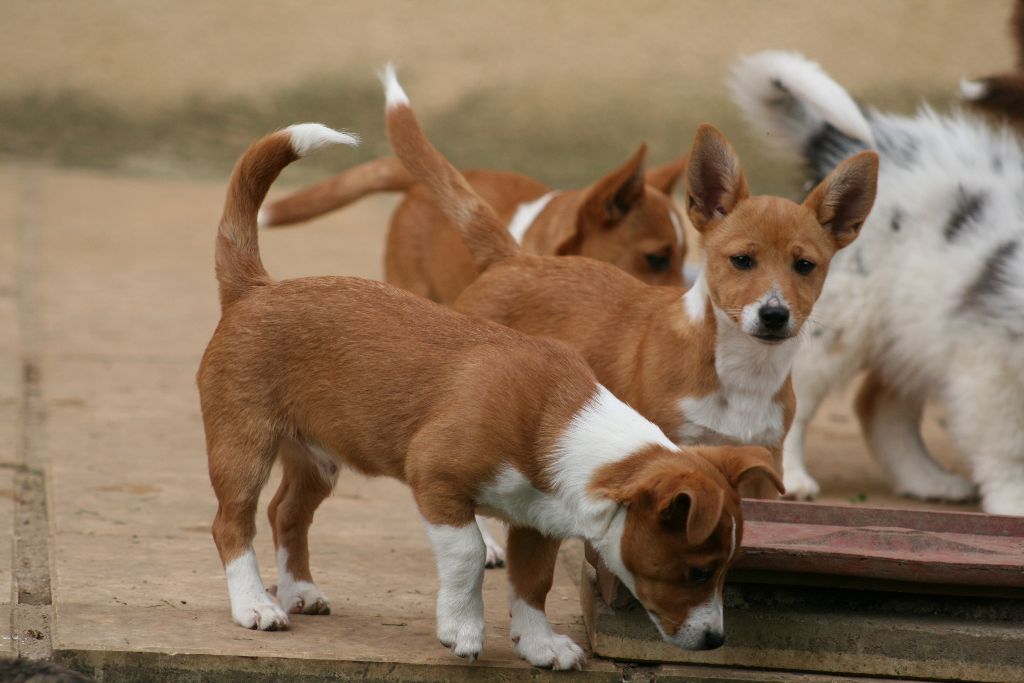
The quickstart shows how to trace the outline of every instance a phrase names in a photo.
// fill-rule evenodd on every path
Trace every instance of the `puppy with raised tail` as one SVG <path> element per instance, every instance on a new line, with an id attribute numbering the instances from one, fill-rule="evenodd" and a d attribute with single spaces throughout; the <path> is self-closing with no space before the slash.
<path id="1" fill-rule="evenodd" d="M 509 577 L 512 585 L 511 632 L 520 655 L 535 665 L 563 669 L 581 666 L 583 651 L 567 637 L 553 632 L 543 612 L 561 538 L 578 536 L 591 542 L 611 569 L 636 593 L 668 641 L 684 648 L 711 648 L 724 642 L 721 585 L 743 536 L 737 485 L 747 477 L 766 477 L 779 485 L 767 451 L 757 448 L 699 448 L 680 450 L 655 426 L 601 386 L 579 354 L 560 342 L 530 337 L 490 322 L 473 319 L 389 285 L 351 277 L 314 277 L 275 282 L 263 268 L 257 243 L 256 213 L 272 182 L 284 166 L 320 146 L 354 140 L 317 124 L 303 124 L 266 136 L 247 151 L 233 171 L 216 242 L 216 269 L 223 315 L 201 361 L 198 379 L 212 485 L 219 503 L 212 532 L 226 572 L 233 619 L 241 626 L 269 631 L 287 627 L 291 611 L 325 615 L 330 607 L 310 573 L 307 535 L 315 510 L 331 490 L 342 468 L 399 479 L 410 486 L 436 557 L 440 583 L 437 600 L 437 636 L 456 656 L 478 658 L 484 639 L 482 580 L 485 545 L 473 517 L 477 509 L 509 522 Z M 269 507 L 280 574 L 275 598 L 265 589 L 252 544 L 258 499 L 276 458 L 282 461 L 284 478 Z M 465 207 L 483 220 L 500 225 L 488 206 L 477 198 Z M 475 197 L 463 182 L 451 190 Z"/>
<path id="2" fill-rule="evenodd" d="M 556 192 L 539 181 L 517 173 L 493 170 L 470 170 L 464 174 L 471 187 L 496 211 L 525 253 L 544 255 L 582 255 L 606 261 L 652 285 L 682 285 L 686 245 L 682 220 L 670 197 L 685 167 L 685 157 L 645 171 L 646 148 L 645 144 L 623 165 L 584 189 Z M 387 236 L 384 263 L 385 281 L 439 303 L 451 305 L 480 272 L 457 229 L 398 158 L 387 157 L 360 164 L 329 179 L 262 206 L 257 221 L 263 227 L 283 226 L 305 221 L 356 202 L 367 195 L 380 192 L 402 192 L 406 194 L 393 214 Z M 506 553 L 499 541 L 492 536 L 484 519 L 479 520 L 487 549 L 485 567 L 503 567 Z"/>
<path id="3" fill-rule="evenodd" d="M 389 73 L 388 131 L 397 155 L 458 227 L 482 274 L 460 296 L 455 308 L 530 334 L 562 340 L 581 352 L 602 384 L 661 428 L 676 443 L 758 444 L 770 448 L 780 473 L 782 444 L 795 410 L 790 374 L 800 332 L 823 286 L 831 257 L 854 240 L 873 203 L 878 164 L 875 152 L 863 152 L 843 162 L 799 204 L 779 197 L 751 196 L 738 158 L 722 134 L 709 124 L 698 129 L 685 179 L 689 219 L 701 234 L 706 254 L 705 268 L 691 289 L 649 286 L 605 263 L 588 258 L 525 256 L 504 228 L 476 209 L 479 202 L 458 173 L 425 138 L 393 73 Z M 762 483 L 752 494 L 772 498 L 776 490 Z"/>
<path id="4" fill-rule="evenodd" d="M 682 270 L 686 252 L 683 222 L 670 197 L 684 167 L 685 158 L 645 171 L 646 146 L 642 146 L 625 164 L 583 189 L 556 191 L 535 179 L 517 173 L 493 170 L 474 170 L 464 173 L 471 187 L 491 205 L 526 253 L 541 255 L 583 255 L 611 263 L 650 284 L 679 286 L 684 283 Z M 323 182 L 267 204 L 260 212 L 260 224 L 269 227 L 304 221 L 349 204 L 368 194 L 387 191 L 405 193 L 390 222 L 383 265 L 387 282 L 449 306 L 480 272 L 453 224 L 398 158 L 383 158 L 361 164 Z"/>

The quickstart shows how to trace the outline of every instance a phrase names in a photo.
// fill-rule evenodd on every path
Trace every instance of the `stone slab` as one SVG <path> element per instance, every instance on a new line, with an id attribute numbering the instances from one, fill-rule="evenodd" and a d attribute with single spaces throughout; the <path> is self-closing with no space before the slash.
<path id="1" fill-rule="evenodd" d="M 1024 602 L 993 598 L 888 594 L 874 591 L 843 590 L 832 587 L 796 587 L 727 583 L 725 595 L 727 644 L 715 651 L 684 651 L 663 643 L 645 611 L 640 606 L 612 609 L 602 601 L 592 567 L 584 565 L 580 597 L 592 649 L 598 656 L 631 661 L 683 662 L 785 670 L 898 677 L 1017 683 L 1024 679 Z"/>

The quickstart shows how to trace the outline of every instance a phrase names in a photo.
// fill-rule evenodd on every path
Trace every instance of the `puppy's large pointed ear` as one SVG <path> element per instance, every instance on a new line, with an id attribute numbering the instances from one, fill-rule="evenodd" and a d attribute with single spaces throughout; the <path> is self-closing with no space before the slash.
<path id="1" fill-rule="evenodd" d="M 703 457 L 713 463 L 737 490 L 743 482 L 761 480 L 771 484 L 781 495 L 785 493 L 785 486 L 779 474 L 776 470 L 771 452 L 766 448 L 754 446 L 722 446 L 718 447 L 701 447 L 698 451 Z"/>
<path id="2" fill-rule="evenodd" d="M 663 493 L 657 503 L 657 511 L 659 522 L 664 528 L 685 530 L 687 541 L 690 545 L 700 545 L 711 535 L 721 518 L 724 504 L 724 492 L 720 487 L 702 486 L 697 482 L 686 484 Z"/>
<path id="3" fill-rule="evenodd" d="M 856 238 L 874 203 L 876 194 L 879 157 L 874 151 L 864 151 L 847 159 L 837 166 L 805 199 L 804 205 L 816 214 L 819 223 L 828 231 L 836 249 L 841 249 L 849 244 Z"/>
<path id="4" fill-rule="evenodd" d="M 652 168 L 645 173 L 645 180 L 646 184 L 657 189 L 666 195 L 671 197 L 679 180 L 685 171 L 688 161 L 688 155 L 685 155 L 673 161 Z"/>
<path id="5" fill-rule="evenodd" d="M 610 227 L 616 224 L 643 200 L 645 185 L 644 172 L 645 166 L 646 144 L 641 144 L 638 150 L 625 164 L 597 181 L 589 190 L 580 208 L 578 219 L 578 230 L 582 232 L 594 226 L 603 227 Z"/>
<path id="6" fill-rule="evenodd" d="M 724 135 L 712 125 L 702 124 L 698 129 L 686 170 L 686 203 L 688 216 L 696 229 L 702 233 L 711 225 L 725 217 L 743 199 L 749 196 L 749 188 L 738 157 Z"/>

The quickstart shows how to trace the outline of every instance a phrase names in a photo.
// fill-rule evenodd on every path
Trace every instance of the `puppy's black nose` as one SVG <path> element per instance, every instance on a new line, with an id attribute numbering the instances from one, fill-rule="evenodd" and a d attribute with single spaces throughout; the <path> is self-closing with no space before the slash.
<path id="1" fill-rule="evenodd" d="M 764 306 L 759 309 L 759 318 L 765 330 L 776 331 L 782 330 L 787 325 L 790 315 L 788 308 L 781 306 Z"/>
<path id="2" fill-rule="evenodd" d="M 725 644 L 725 632 L 707 631 L 705 635 L 705 649 L 716 649 Z"/>

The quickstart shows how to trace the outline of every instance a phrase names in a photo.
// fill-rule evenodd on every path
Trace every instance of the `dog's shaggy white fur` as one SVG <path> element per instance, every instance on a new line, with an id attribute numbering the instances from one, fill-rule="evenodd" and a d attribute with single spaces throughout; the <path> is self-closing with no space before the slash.
<path id="1" fill-rule="evenodd" d="M 837 254 L 794 365 L 793 378 L 798 400 L 797 416 L 785 443 L 784 463 L 786 491 L 810 499 L 820 490 L 804 466 L 804 437 L 807 425 L 827 392 L 843 387 L 860 369 L 869 372 L 857 404 L 868 447 L 900 493 L 925 499 L 962 500 L 975 495 L 974 485 L 942 469 L 931 459 L 920 437 L 919 422 L 925 401 L 934 397 L 947 406 L 952 437 L 969 459 L 985 512 L 1024 516 L 1024 149 L 1013 134 L 961 113 L 941 117 L 925 106 L 914 118 L 863 110 L 815 64 L 795 53 L 763 52 L 742 60 L 733 70 L 732 93 L 751 123 L 779 147 L 794 152 L 808 165 L 815 183 L 844 158 L 866 147 L 876 149 L 881 157 L 878 196 L 873 210 L 854 246 Z"/>

